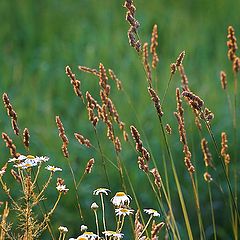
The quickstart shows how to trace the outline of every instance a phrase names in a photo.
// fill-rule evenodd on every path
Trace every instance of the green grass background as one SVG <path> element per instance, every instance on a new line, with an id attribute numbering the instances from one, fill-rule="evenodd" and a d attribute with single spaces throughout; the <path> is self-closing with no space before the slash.
<path id="1" fill-rule="evenodd" d="M 100 61 L 108 68 L 112 68 L 118 76 L 130 98 L 132 107 L 122 92 L 117 92 L 116 87 L 112 85 L 112 97 L 123 121 L 128 125 L 135 124 L 139 128 L 145 145 L 150 145 L 153 154 L 159 163 L 160 171 L 164 151 L 160 146 L 160 131 L 155 113 L 146 90 L 147 86 L 141 64 L 134 50 L 129 46 L 127 36 L 128 25 L 125 19 L 125 10 L 122 6 L 124 1 L 110 0 L 26 1 L 2 0 L 0 4 L 0 53 L 0 93 L 7 92 L 18 115 L 20 128 L 28 127 L 31 135 L 31 154 L 50 156 L 52 165 L 62 166 L 63 170 L 62 175 L 70 188 L 70 192 L 63 198 L 52 222 L 55 233 L 58 225 L 67 225 L 71 233 L 67 236 L 77 236 L 81 223 L 76 212 L 75 196 L 69 170 L 66 162 L 61 153 L 61 144 L 55 124 L 55 116 L 60 115 L 70 142 L 70 157 L 76 176 L 80 177 L 88 160 L 94 155 L 96 162 L 94 172 L 85 179 L 79 191 L 80 198 L 86 216 L 86 224 L 94 229 L 93 213 L 88 209 L 92 202 L 100 200 L 92 197 L 92 192 L 95 188 L 103 186 L 105 182 L 99 155 L 78 145 L 73 136 L 74 131 L 85 135 L 96 145 L 94 133 L 88 121 L 84 106 L 74 94 L 65 72 L 65 66 L 69 65 L 81 81 L 83 92 L 89 90 L 97 99 L 98 84 L 96 78 L 78 71 L 77 65 L 85 65 L 97 69 Z M 191 89 L 196 92 L 204 99 L 206 104 L 215 114 L 213 128 L 219 141 L 220 132 L 226 129 L 231 129 L 231 119 L 225 106 L 226 98 L 221 89 L 218 73 L 223 69 L 227 71 L 230 88 L 232 80 L 231 67 L 226 55 L 227 49 L 226 44 L 227 26 L 234 25 L 238 37 L 240 33 L 240 1 L 214 0 L 210 1 L 172 0 L 134 0 L 137 10 L 136 17 L 141 24 L 139 34 L 143 42 L 150 41 L 152 26 L 157 22 L 159 30 L 159 45 L 158 50 L 160 61 L 157 72 L 159 95 L 162 96 L 169 77 L 169 66 L 183 49 L 187 52 L 184 61 L 185 69 L 189 79 Z M 180 144 L 178 140 L 176 122 L 172 114 L 175 109 L 175 87 L 179 86 L 180 80 L 177 74 L 166 98 L 165 121 L 171 123 L 174 133 L 170 140 L 176 164 L 182 183 L 195 236 L 198 236 L 197 219 L 193 207 L 193 196 L 188 174 L 183 163 Z M 206 234 L 210 240 L 212 235 L 210 213 L 206 184 L 201 178 L 204 170 L 198 133 L 193 125 L 191 112 L 189 111 L 188 137 L 194 152 L 193 157 L 196 162 L 203 216 L 206 217 Z M 157 207 L 149 190 L 149 186 L 143 174 L 138 170 L 134 151 L 126 145 L 123 145 L 122 159 L 128 167 L 143 207 Z M 219 238 L 231 239 L 231 223 L 226 219 L 222 219 L 223 214 L 229 215 L 228 209 L 223 213 L 223 198 L 216 186 L 214 197 Z M 20 140 L 13 136 L 9 120 L 2 105 L 0 106 L 0 128 L 11 136 L 16 144 L 19 152 L 25 153 Z M 176 215 L 184 237 L 186 233 L 175 186 L 173 187 L 173 200 Z M 111 159 L 115 162 L 112 144 L 104 137 L 100 136 L 102 147 Z M 113 169 L 109 167 L 112 191 L 120 190 L 119 181 Z M 54 192 L 55 183 L 53 182 L 48 193 L 48 209 L 58 194 Z M 9 153 L 1 141 L 1 166 L 8 159 Z M 104 127 L 100 125 L 99 132 L 105 131 Z M 1 193 L 0 200 L 5 197 Z M 142 183 L 139 189 L 138 181 Z M 213 145 L 210 150 L 214 151 Z"/>

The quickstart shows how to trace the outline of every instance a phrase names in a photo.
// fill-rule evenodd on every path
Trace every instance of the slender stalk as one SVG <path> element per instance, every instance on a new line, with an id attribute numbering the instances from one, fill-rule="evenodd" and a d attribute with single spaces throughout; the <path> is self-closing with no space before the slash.
<path id="1" fill-rule="evenodd" d="M 205 235 L 204 228 L 202 220 L 200 207 L 198 194 L 196 186 L 194 180 L 193 175 L 194 174 L 190 173 L 190 176 L 193 188 L 195 201 L 197 212 L 199 226 L 201 239 L 206 239 Z"/>
<path id="2" fill-rule="evenodd" d="M 40 192 L 37 196 L 35 200 L 37 202 L 41 196 L 48 186 L 52 178 L 53 174 L 53 172 L 50 172 L 50 173 L 49 177 L 47 181 Z"/>
<path id="3" fill-rule="evenodd" d="M 162 104 L 162 108 L 163 107 L 164 101 L 167 93 L 170 86 L 170 84 L 173 78 L 173 74 L 171 73 L 168 81 L 166 89 L 165 89 L 161 104 Z"/>
<path id="4" fill-rule="evenodd" d="M 98 220 L 97 211 L 95 208 L 94 212 L 96 227 L 97 234 L 99 237 L 99 233 L 100 234 Z"/>
<path id="5" fill-rule="evenodd" d="M 104 194 L 100 193 L 101 202 L 102 206 L 102 218 L 104 230 L 105 232 L 107 228 L 106 228 L 105 213 L 105 209 L 103 195 Z"/>
<path id="6" fill-rule="evenodd" d="M 124 214 L 121 222 L 121 225 L 118 231 L 119 231 L 119 234 L 121 232 L 124 224 L 125 217 Z"/>
<path id="7" fill-rule="evenodd" d="M 208 189 L 210 202 L 211 210 L 212 222 L 213 226 L 214 240 L 217 240 L 216 227 L 215 218 L 213 206 L 212 196 L 211 187 L 210 183 L 208 181 L 207 185 L 208 183 Z"/>
<path id="8" fill-rule="evenodd" d="M 205 121 L 204 120 L 207 129 L 213 142 L 215 149 L 216 152 L 221 163 L 221 164 L 227 184 L 230 196 L 231 196 L 232 203 L 236 212 L 236 217 L 239 223 L 240 220 L 239 213 L 235 199 L 230 182 L 226 172 L 226 168 L 223 160 L 220 154 L 219 148 L 218 147 L 213 133 L 209 124 Z"/>
<path id="9" fill-rule="evenodd" d="M 153 217 L 153 215 L 151 214 L 146 224 L 139 237 L 140 238 L 143 234 L 147 229 Z"/>
<path id="10" fill-rule="evenodd" d="M 102 164 L 104 171 L 104 172 L 106 179 L 109 190 L 110 188 L 111 190 L 109 178 L 107 172 L 105 158 L 104 159 L 102 150 L 98 136 L 97 130 L 95 126 L 94 129 L 95 136 L 97 140 L 97 144 L 100 152 Z"/>
<path id="11" fill-rule="evenodd" d="M 173 159 L 171 152 L 164 129 L 162 121 L 162 120 L 159 116 L 159 120 L 162 132 L 164 138 L 164 142 L 167 149 L 167 151 L 171 164 L 174 176 L 175 182 L 176 183 L 178 192 L 181 205 L 183 212 L 185 222 L 188 234 L 189 239 L 192 240 L 193 240 L 192 230 L 191 229 L 190 222 L 188 216 L 186 207 L 184 199 L 181 188 L 177 173 Z"/>
<path id="12" fill-rule="evenodd" d="M 237 155 L 238 155 L 237 148 L 238 144 L 237 131 L 237 93 L 238 87 L 237 80 L 237 74 L 234 70 L 234 116 L 233 120 L 234 136 L 234 147 L 235 145 L 234 152 L 234 165 L 235 163 L 234 172 L 234 198 L 236 206 L 237 210 L 238 208 L 238 180 Z M 238 239 L 238 227 L 239 213 L 238 213 L 235 208 L 235 214 L 234 218 L 235 224 L 234 223 L 235 233 L 235 238 Z"/>
<path id="13" fill-rule="evenodd" d="M 75 194 L 77 202 L 79 213 L 81 219 L 84 223 L 84 219 L 80 203 L 78 194 L 77 190 L 77 186 L 75 176 L 72 168 L 70 162 L 69 158 L 67 158 L 67 161 L 70 169 L 74 184 L 75 192 Z"/>

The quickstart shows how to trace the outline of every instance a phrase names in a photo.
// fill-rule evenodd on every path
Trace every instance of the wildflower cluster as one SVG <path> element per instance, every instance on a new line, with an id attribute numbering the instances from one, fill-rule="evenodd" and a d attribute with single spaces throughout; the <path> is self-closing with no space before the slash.
<path id="1" fill-rule="evenodd" d="M 99 205 L 95 202 L 91 204 L 91 208 L 94 213 L 95 220 L 96 224 L 96 234 L 92 231 L 88 231 L 88 227 L 84 225 L 81 226 L 81 230 L 82 234 L 76 238 L 71 238 L 68 240 L 79 240 L 81 239 L 92 240 L 96 239 L 117 240 L 124 238 L 124 234 L 122 232 L 125 222 L 125 218 L 133 214 L 134 210 L 130 206 L 132 198 L 124 192 L 117 192 L 110 200 L 114 208 L 116 223 L 115 222 L 116 227 L 115 230 L 109 230 L 107 226 L 106 219 L 105 213 L 105 209 L 104 196 L 108 196 L 111 191 L 106 188 L 99 188 L 93 191 L 93 195 L 100 196 L 102 215 L 102 225 L 100 225 L 98 215 Z M 152 222 L 152 228 L 154 228 L 156 224 L 155 221 L 151 221 L 153 217 L 160 217 L 160 214 L 156 210 L 152 209 L 145 209 L 142 211 L 150 216 L 145 226 L 139 222 L 138 223 L 142 225 L 142 231 L 135 233 L 137 239 L 147 239 L 147 237 L 143 235 L 147 229 L 150 223 Z M 164 222 L 161 222 L 161 226 L 164 227 Z M 157 235 L 160 229 L 153 234 Z M 137 224 L 135 220 L 135 229 Z M 61 232 L 59 228 L 60 234 L 61 236 Z"/>

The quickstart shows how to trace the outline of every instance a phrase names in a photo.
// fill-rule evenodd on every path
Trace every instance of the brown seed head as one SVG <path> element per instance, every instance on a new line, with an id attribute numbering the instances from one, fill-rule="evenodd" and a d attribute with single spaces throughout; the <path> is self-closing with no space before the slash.
<path id="1" fill-rule="evenodd" d="M 28 128 L 25 128 L 23 132 L 23 142 L 26 149 L 29 149 L 30 141 L 30 134 Z"/>
<path id="2" fill-rule="evenodd" d="M 94 75 L 99 77 L 99 75 L 100 75 L 98 70 L 90 68 L 83 66 L 78 66 L 78 69 L 84 72 L 90 73 Z"/>
<path id="3" fill-rule="evenodd" d="M 185 73 L 185 71 L 183 65 L 181 64 L 178 68 L 179 73 L 181 77 L 181 83 L 183 92 L 184 91 L 190 91 L 189 87 L 188 86 L 188 79 Z"/>
<path id="4" fill-rule="evenodd" d="M 143 224 L 139 221 L 140 214 L 140 210 L 138 209 L 135 215 L 134 228 L 134 234 L 138 240 L 142 234 L 142 232 L 144 228 Z"/>
<path id="5" fill-rule="evenodd" d="M 21 178 L 18 174 L 14 169 L 11 169 L 11 174 L 17 182 L 21 183 Z"/>
<path id="6" fill-rule="evenodd" d="M 153 101 L 155 108 L 159 117 L 162 117 L 164 113 L 163 112 L 161 107 L 160 100 L 157 94 L 153 88 L 149 87 L 148 86 L 148 90 L 150 97 L 151 95 L 151 100 Z"/>
<path id="7" fill-rule="evenodd" d="M 142 170 L 147 173 L 149 170 L 147 162 L 146 164 L 144 158 L 140 156 L 138 156 L 138 161 L 137 161 L 139 169 Z"/>
<path id="8" fill-rule="evenodd" d="M 106 72 L 106 70 L 103 64 L 101 63 L 100 62 L 99 69 L 99 82 L 100 88 L 101 86 L 104 90 L 105 89 L 107 84 L 108 78 Z"/>
<path id="9" fill-rule="evenodd" d="M 131 133 L 134 140 L 136 144 L 136 149 L 138 152 L 142 152 L 142 146 L 143 148 L 142 143 L 142 142 L 140 138 L 140 135 L 137 129 L 133 125 L 131 126 L 130 127 Z"/>
<path id="10" fill-rule="evenodd" d="M 228 56 L 229 60 L 233 62 L 236 57 L 236 51 L 238 48 L 237 44 L 237 40 L 235 36 L 235 32 L 233 27 L 231 26 L 229 26 L 228 29 L 228 33 L 227 37 L 228 41 L 227 40 L 228 52 Z"/>
<path id="11" fill-rule="evenodd" d="M 204 175 L 204 180 L 207 182 L 211 182 L 213 180 L 211 176 L 208 172 L 205 172 Z"/>
<path id="12" fill-rule="evenodd" d="M 153 28 L 151 42 L 150 51 L 152 54 L 153 55 L 152 60 L 152 68 L 154 68 L 155 69 L 159 60 L 156 50 L 156 49 L 158 45 L 158 31 L 156 23 Z"/>
<path id="13" fill-rule="evenodd" d="M 168 124 L 166 124 L 165 129 L 168 134 L 171 135 L 172 131 L 172 129 L 170 125 Z"/>
<path id="14" fill-rule="evenodd" d="M 75 94 L 83 100 L 83 96 L 80 90 L 80 84 L 81 84 L 79 80 L 77 80 L 75 74 L 73 74 L 70 67 L 69 66 L 65 66 L 67 67 L 65 68 L 67 76 L 69 77 L 74 90 Z"/>
<path id="15" fill-rule="evenodd" d="M 160 175 L 157 169 L 155 168 L 154 168 L 149 171 L 153 174 L 154 180 L 154 182 L 158 189 L 160 189 L 162 185 L 162 180 Z"/>
<path id="16" fill-rule="evenodd" d="M 204 158 L 205 165 L 206 167 L 210 166 L 213 167 L 212 160 L 212 156 L 210 152 L 208 147 L 208 143 L 206 139 L 204 137 L 201 141 L 201 146 Z"/>
<path id="17" fill-rule="evenodd" d="M 94 158 L 91 158 L 88 162 L 85 169 L 85 173 L 87 174 L 91 173 L 93 166 L 95 161 Z"/>
<path id="18" fill-rule="evenodd" d="M 186 97 L 185 98 L 192 107 L 198 110 L 202 110 L 201 109 L 204 104 L 204 101 L 198 96 L 193 93 L 194 92 L 188 91 L 183 91 L 182 94 L 182 96 Z"/>
<path id="19" fill-rule="evenodd" d="M 113 71 L 114 70 L 109 69 L 109 74 L 112 80 L 113 80 L 117 83 L 116 84 L 118 90 L 122 90 L 122 83 L 121 82 L 117 77 Z"/>
<path id="20" fill-rule="evenodd" d="M 179 67 L 182 63 L 185 56 L 185 51 L 184 51 L 180 53 L 176 61 L 176 67 Z"/>
<path id="21" fill-rule="evenodd" d="M 221 85 L 224 90 L 227 88 L 227 84 L 226 73 L 223 71 L 221 71 L 220 74 Z"/>
<path id="22" fill-rule="evenodd" d="M 187 144 L 186 133 L 184 123 L 182 120 L 182 119 L 179 113 L 175 112 L 174 113 L 175 117 L 177 118 L 178 124 L 178 130 L 179 132 L 180 140 L 184 145 Z"/>
<path id="23" fill-rule="evenodd" d="M 157 236 L 160 231 L 164 226 L 166 224 L 163 222 L 158 223 L 160 224 L 153 224 L 151 234 L 151 240 L 158 240 L 158 237 Z"/>
<path id="24" fill-rule="evenodd" d="M 175 62 L 174 64 L 173 62 L 170 66 L 171 72 L 171 74 L 175 74 L 175 73 L 177 69 Z"/>
<path id="25" fill-rule="evenodd" d="M 184 160 L 185 166 L 186 166 L 188 171 L 190 172 L 188 173 L 192 173 L 195 172 L 195 169 L 191 161 L 191 153 L 187 145 L 184 145 L 183 151 L 185 155 Z"/>
<path id="26" fill-rule="evenodd" d="M 119 152 L 117 153 L 121 152 L 122 148 L 121 147 L 121 143 L 119 138 L 117 137 L 116 136 L 114 144 L 116 152 Z"/>
<path id="27" fill-rule="evenodd" d="M 17 123 L 17 121 L 16 120 L 12 118 L 11 120 L 12 128 L 15 134 L 18 135 L 19 135 L 19 129 Z"/>
<path id="28" fill-rule="evenodd" d="M 18 153 L 16 151 L 16 147 L 13 143 L 12 139 L 5 133 L 3 131 L 2 136 L 2 138 L 6 144 L 6 146 L 9 150 L 10 151 L 10 155 L 16 158 L 17 156 L 18 158 Z"/>
<path id="29" fill-rule="evenodd" d="M 238 57 L 235 57 L 234 61 L 233 59 L 233 70 L 235 73 L 239 72 L 240 68 L 240 59 Z"/>
<path id="30" fill-rule="evenodd" d="M 89 139 L 85 138 L 81 134 L 75 133 L 74 134 L 75 138 L 77 139 L 80 144 L 84 145 L 89 148 L 91 147 L 91 143 L 90 143 Z"/>

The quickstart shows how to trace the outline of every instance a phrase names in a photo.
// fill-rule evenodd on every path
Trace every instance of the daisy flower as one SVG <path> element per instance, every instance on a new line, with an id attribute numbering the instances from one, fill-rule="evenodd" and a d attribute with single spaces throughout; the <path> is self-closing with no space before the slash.
<path id="1" fill-rule="evenodd" d="M 67 188 L 66 189 L 66 185 L 58 185 L 56 188 L 60 193 L 64 192 L 62 193 L 66 193 L 70 190 Z"/>
<path id="2" fill-rule="evenodd" d="M 99 188 L 93 191 L 93 195 L 98 195 L 104 193 L 106 195 L 108 195 L 108 192 L 112 192 L 108 189 L 106 188 Z"/>
<path id="3" fill-rule="evenodd" d="M 63 226 L 61 226 L 57 229 L 62 233 L 67 233 L 68 232 L 68 228 Z"/>
<path id="4" fill-rule="evenodd" d="M 116 216 L 121 216 L 121 215 L 125 216 L 128 215 L 133 214 L 134 210 L 133 209 L 123 208 L 118 208 L 116 209 L 115 210 Z"/>
<path id="5" fill-rule="evenodd" d="M 118 207 L 127 205 L 128 206 L 130 202 L 131 198 L 128 194 L 127 196 L 124 192 L 117 192 L 113 198 L 112 197 L 111 201 L 115 206 L 119 206 Z"/>
<path id="6" fill-rule="evenodd" d="M 10 162 L 18 162 L 16 161 L 20 162 L 26 159 L 27 159 L 27 157 L 23 155 L 19 155 L 19 156 L 15 158 L 16 157 L 12 158 L 11 158 L 7 161 Z"/>
<path id="7" fill-rule="evenodd" d="M 105 232 L 101 232 L 106 236 L 111 236 L 119 238 L 123 238 L 124 234 L 115 232 L 116 231 L 103 231 Z"/>
<path id="8" fill-rule="evenodd" d="M 97 239 L 100 237 L 98 235 L 93 233 L 94 232 L 85 232 L 79 237 L 86 237 L 90 239 L 91 240 Z"/>
<path id="9" fill-rule="evenodd" d="M 62 171 L 62 169 L 58 167 L 48 165 L 48 166 L 44 168 L 52 172 L 61 171 Z"/>
<path id="10" fill-rule="evenodd" d="M 36 156 L 35 161 L 36 159 L 36 162 L 42 163 L 43 162 L 47 162 L 49 159 L 49 157 L 45 156 L 39 156 L 41 157 Z"/>
<path id="11" fill-rule="evenodd" d="M 93 210 L 97 210 L 99 207 L 96 202 L 95 202 L 91 204 L 91 209 Z"/>
<path id="12" fill-rule="evenodd" d="M 153 215 L 155 217 L 160 217 L 160 212 L 159 214 L 156 210 L 152 209 L 144 209 L 144 212 L 150 215 Z"/>
<path id="13" fill-rule="evenodd" d="M 37 162 L 33 159 L 31 159 L 27 158 L 25 161 L 18 164 L 12 165 L 15 167 L 23 169 L 31 168 L 32 167 L 37 166 Z"/>
<path id="14" fill-rule="evenodd" d="M 80 229 L 82 233 L 83 232 L 87 231 L 88 227 L 85 225 L 81 225 Z"/>

